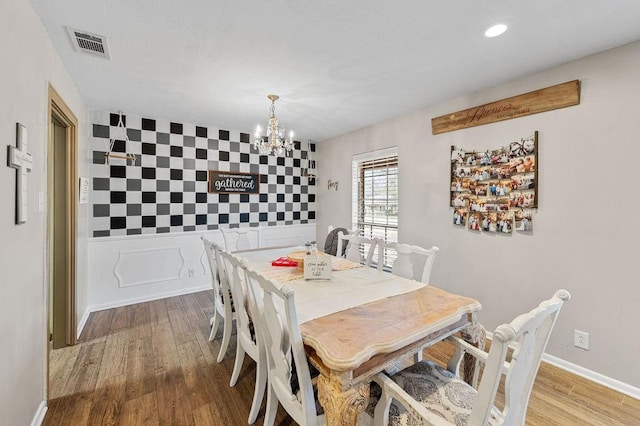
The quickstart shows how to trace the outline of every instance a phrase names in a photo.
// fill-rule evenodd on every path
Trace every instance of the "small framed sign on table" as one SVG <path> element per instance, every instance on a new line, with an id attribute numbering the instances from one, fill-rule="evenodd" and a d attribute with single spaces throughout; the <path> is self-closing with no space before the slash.
<path id="1" fill-rule="evenodd" d="M 322 254 L 312 254 L 310 255 L 306 255 L 304 259 L 304 279 L 331 279 L 332 266 L 331 257 L 330 255 Z"/>

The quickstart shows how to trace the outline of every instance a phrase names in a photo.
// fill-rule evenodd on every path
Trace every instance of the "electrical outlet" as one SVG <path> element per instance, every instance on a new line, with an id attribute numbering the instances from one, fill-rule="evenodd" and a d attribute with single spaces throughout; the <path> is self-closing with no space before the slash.
<path id="1" fill-rule="evenodd" d="M 574 330 L 574 346 L 585 350 L 589 350 L 589 333 L 577 330 Z"/>
<path id="2" fill-rule="evenodd" d="M 189 277 L 193 277 L 195 276 L 195 272 L 194 268 L 189 268 L 188 271 L 188 275 Z"/>

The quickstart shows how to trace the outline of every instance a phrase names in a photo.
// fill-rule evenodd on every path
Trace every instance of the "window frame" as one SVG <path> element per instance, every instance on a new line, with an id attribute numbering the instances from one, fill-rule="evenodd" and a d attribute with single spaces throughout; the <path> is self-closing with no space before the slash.
<path id="1" fill-rule="evenodd" d="M 382 239 L 386 242 L 397 242 L 398 238 L 399 222 L 398 218 L 399 202 L 399 161 L 397 147 L 393 147 L 353 156 L 352 165 L 352 229 L 365 237 Z M 390 196 L 388 177 L 386 184 L 386 194 L 382 200 L 373 196 L 366 198 L 365 189 L 366 170 L 387 169 L 386 177 L 395 175 L 395 197 Z M 384 208 L 395 209 L 395 214 L 386 216 L 386 223 L 381 223 L 375 220 L 365 222 L 364 216 L 366 202 L 369 201 L 370 205 L 382 202 Z M 385 253 L 384 260 L 384 269 L 389 270 L 394 259 L 390 258 L 394 253 Z M 378 248 L 376 248 L 372 265 L 377 266 L 378 260 Z M 389 222 L 389 217 L 395 216 L 395 224 Z M 395 168 L 395 173 L 388 174 L 388 170 Z"/>

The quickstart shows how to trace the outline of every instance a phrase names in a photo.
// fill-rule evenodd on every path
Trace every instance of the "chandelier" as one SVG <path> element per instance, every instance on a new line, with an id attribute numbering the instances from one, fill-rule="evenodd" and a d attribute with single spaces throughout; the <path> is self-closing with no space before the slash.
<path id="1" fill-rule="evenodd" d="M 262 134 L 262 129 L 258 124 L 255 134 L 254 148 L 262 155 L 276 155 L 289 154 L 292 150 L 294 146 L 293 137 L 293 131 L 290 131 L 288 138 L 285 138 L 285 129 L 284 125 L 280 124 L 275 116 L 275 101 L 280 97 L 270 93 L 267 97 L 271 102 L 269 121 L 266 131 L 266 138 Z"/>

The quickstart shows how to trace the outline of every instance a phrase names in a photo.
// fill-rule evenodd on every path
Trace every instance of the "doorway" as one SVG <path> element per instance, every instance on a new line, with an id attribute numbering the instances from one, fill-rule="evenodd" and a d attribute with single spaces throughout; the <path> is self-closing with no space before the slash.
<path id="1" fill-rule="evenodd" d="M 48 185 L 48 226 L 47 239 L 49 290 L 48 307 L 49 348 L 55 349 L 76 344 L 76 310 L 75 306 L 76 276 L 76 214 L 78 193 L 77 185 L 77 119 L 53 87 L 49 86 L 49 108 L 48 173 L 47 177 Z"/>

